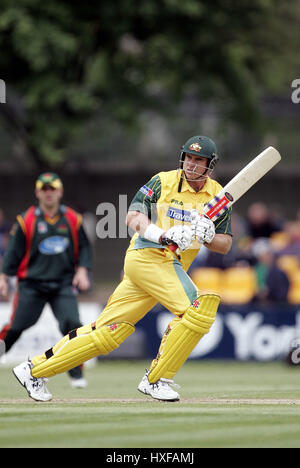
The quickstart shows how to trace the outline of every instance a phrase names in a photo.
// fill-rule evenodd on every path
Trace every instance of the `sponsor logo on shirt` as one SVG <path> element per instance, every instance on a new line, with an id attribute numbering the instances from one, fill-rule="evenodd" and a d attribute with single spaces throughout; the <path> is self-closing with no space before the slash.
<path id="1" fill-rule="evenodd" d="M 42 254 L 47 255 L 54 255 L 62 253 L 66 250 L 69 244 L 69 239 L 65 237 L 59 236 L 54 236 L 44 239 L 39 245 L 39 250 Z"/>
<path id="2" fill-rule="evenodd" d="M 152 190 L 148 187 L 145 185 L 144 186 L 140 188 L 140 191 L 145 195 L 151 197 L 153 194 L 153 190 Z"/>
<path id="3" fill-rule="evenodd" d="M 183 202 L 176 199 L 173 199 L 172 198 L 171 203 L 177 204 L 183 206 Z"/>
<path id="4" fill-rule="evenodd" d="M 170 207 L 169 206 L 166 216 L 178 221 L 185 222 L 191 222 L 191 215 L 190 211 L 186 211 L 178 208 Z"/>

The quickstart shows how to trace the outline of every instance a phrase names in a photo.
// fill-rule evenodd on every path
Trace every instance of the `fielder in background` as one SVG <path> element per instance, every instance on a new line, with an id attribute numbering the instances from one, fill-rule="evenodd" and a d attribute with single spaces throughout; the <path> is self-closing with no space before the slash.
<path id="1" fill-rule="evenodd" d="M 227 254 L 232 244 L 231 221 L 231 210 L 229 209 L 214 222 L 201 214 L 205 205 L 219 192 L 221 186 L 210 177 L 218 159 L 216 145 L 210 138 L 203 136 L 196 136 L 189 139 L 182 148 L 179 169 L 159 173 L 139 189 L 130 206 L 127 216 L 127 225 L 136 232 L 131 241 L 125 257 L 124 270 L 124 277 L 95 323 L 81 327 L 66 336 L 57 344 L 40 356 L 36 356 L 14 368 L 14 374 L 34 400 L 49 401 L 52 397 L 45 385 L 45 378 L 54 376 L 98 355 L 110 353 L 134 332 L 136 323 L 144 317 L 156 304 L 160 303 L 174 314 L 174 318 L 169 325 L 164 335 L 157 355 L 138 386 L 139 391 L 155 399 L 167 401 L 179 400 L 179 394 L 174 388 L 173 378 L 203 336 L 208 333 L 214 322 L 220 300 L 219 296 L 215 294 L 199 295 L 197 288 L 186 272 L 204 243 L 211 251 Z"/>
<path id="2" fill-rule="evenodd" d="M 39 204 L 30 207 L 23 213 L 17 216 L 16 221 L 12 229 L 8 246 L 5 252 L 0 279 L 0 294 L 6 296 L 8 288 L 8 276 L 16 276 L 18 281 L 10 322 L 0 332 L 0 342 L 2 339 L 2 349 L 8 352 L 21 335 L 23 331 L 34 325 L 40 317 L 45 305 L 49 303 L 58 322 L 60 330 L 63 335 L 81 326 L 77 300 L 78 290 L 85 291 L 91 287 L 88 272 L 91 268 L 91 247 L 82 225 L 82 216 L 72 209 L 60 203 L 63 195 L 63 186 L 59 177 L 52 173 L 43 173 L 36 181 L 35 194 Z M 86 381 L 83 376 L 81 366 L 73 366 L 69 371 L 71 385 L 75 388 L 82 388 L 86 386 Z"/>

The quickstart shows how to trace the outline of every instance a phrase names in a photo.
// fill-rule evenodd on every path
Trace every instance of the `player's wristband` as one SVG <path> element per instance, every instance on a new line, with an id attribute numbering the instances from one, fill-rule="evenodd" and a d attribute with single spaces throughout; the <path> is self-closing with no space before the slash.
<path id="1" fill-rule="evenodd" d="M 160 243 L 160 240 L 165 231 L 154 224 L 150 224 L 146 229 L 144 234 L 143 237 L 148 240 L 155 243 Z"/>

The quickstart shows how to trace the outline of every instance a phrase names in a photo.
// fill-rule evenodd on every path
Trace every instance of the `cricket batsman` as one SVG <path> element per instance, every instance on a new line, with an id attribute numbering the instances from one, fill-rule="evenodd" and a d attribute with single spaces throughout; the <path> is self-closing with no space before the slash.
<path id="1" fill-rule="evenodd" d="M 124 277 L 95 323 L 80 327 L 72 331 L 54 346 L 43 354 L 20 364 L 13 371 L 18 380 L 26 389 L 31 398 L 42 401 L 49 401 L 52 397 L 46 386 L 47 379 L 82 363 L 96 356 L 109 353 L 115 349 L 134 332 L 136 323 L 144 317 L 156 304 L 160 303 L 175 315 L 167 328 L 157 354 L 138 386 L 139 391 L 157 400 L 170 401 L 180 400 L 180 396 L 174 387 L 174 377 L 203 336 L 209 332 L 214 322 L 220 300 L 217 294 L 199 294 L 197 288 L 186 272 L 203 244 L 210 250 L 223 254 L 228 253 L 232 244 L 231 221 L 231 210 L 227 210 L 214 223 L 202 214 L 205 205 L 219 192 L 221 186 L 210 177 L 218 159 L 216 145 L 211 139 L 205 136 L 193 136 L 182 146 L 179 169 L 159 173 L 138 190 L 129 208 L 126 221 L 128 226 L 135 231 L 126 254 L 124 264 Z"/>

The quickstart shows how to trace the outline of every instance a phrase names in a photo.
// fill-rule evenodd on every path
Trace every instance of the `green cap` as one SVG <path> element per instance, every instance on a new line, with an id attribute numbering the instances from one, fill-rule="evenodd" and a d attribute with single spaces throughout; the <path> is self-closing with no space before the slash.
<path id="1" fill-rule="evenodd" d="M 193 136 L 184 144 L 182 148 L 182 152 L 191 154 L 209 159 L 213 159 L 216 155 L 217 151 L 217 148 L 214 142 L 209 138 L 205 136 Z"/>
<path id="2" fill-rule="evenodd" d="M 36 189 L 42 189 L 42 187 L 48 185 L 56 189 L 62 188 L 63 185 L 61 180 L 57 174 L 50 172 L 46 172 L 48 173 L 44 173 L 39 176 L 36 182 Z"/>

